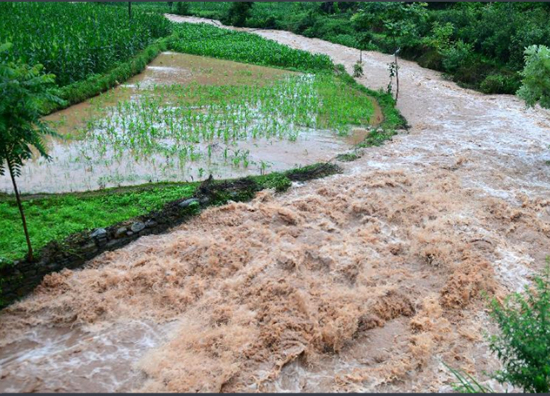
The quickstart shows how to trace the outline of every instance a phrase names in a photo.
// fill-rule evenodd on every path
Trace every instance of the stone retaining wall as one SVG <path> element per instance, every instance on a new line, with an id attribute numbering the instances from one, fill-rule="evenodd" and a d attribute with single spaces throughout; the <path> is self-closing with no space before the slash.
<path id="1" fill-rule="evenodd" d="M 253 177 L 249 177 L 227 181 L 214 181 L 211 177 L 203 182 L 197 189 L 193 198 L 186 197 L 166 204 L 161 210 L 104 228 L 100 228 L 71 235 L 62 242 L 51 242 L 40 251 L 39 258 L 33 262 L 21 260 L 12 265 L 0 268 L 0 309 L 25 296 L 34 290 L 41 282 L 45 275 L 65 269 L 79 268 L 87 261 L 106 251 L 118 249 L 145 235 L 162 233 L 194 216 L 207 206 L 222 204 L 229 200 L 238 201 L 249 201 L 257 191 L 267 188 L 275 188 L 278 192 L 288 188 L 293 181 L 304 181 L 324 177 L 341 171 L 340 167 L 331 163 L 321 163 L 278 174 L 271 174 L 272 179 L 259 182 Z"/>

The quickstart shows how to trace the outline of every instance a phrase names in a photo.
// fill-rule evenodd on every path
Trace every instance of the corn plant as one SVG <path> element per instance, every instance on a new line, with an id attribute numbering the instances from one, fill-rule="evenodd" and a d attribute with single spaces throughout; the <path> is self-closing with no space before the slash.
<path id="1" fill-rule="evenodd" d="M 46 73 L 56 74 L 56 83 L 61 86 L 84 80 L 90 76 L 106 72 L 121 62 L 130 59 L 154 40 L 170 34 L 170 23 L 162 15 L 145 13 L 134 9 L 131 20 L 123 7 L 106 7 L 88 3 L 75 3 L 1 2 L 0 7 L 0 42 L 11 42 L 13 47 L 9 54 L 5 53 L 0 55 L 2 60 L 20 60 L 28 65 L 42 64 Z"/>

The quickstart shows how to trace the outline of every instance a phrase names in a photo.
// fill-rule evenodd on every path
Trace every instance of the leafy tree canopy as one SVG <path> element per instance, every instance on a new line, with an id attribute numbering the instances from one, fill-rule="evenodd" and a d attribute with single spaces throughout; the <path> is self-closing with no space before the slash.
<path id="1" fill-rule="evenodd" d="M 59 98 L 50 93 L 49 89 L 54 83 L 55 76 L 51 74 L 42 74 L 42 65 L 38 64 L 33 66 L 12 62 L 0 63 L 0 174 L 4 174 L 6 166 L 10 166 L 17 177 L 25 161 L 32 157 L 32 147 L 36 149 L 40 155 L 48 158 L 42 136 L 56 134 L 41 120 L 44 103 L 49 101 L 58 103 L 62 102 Z M 12 45 L 8 43 L 0 45 L 0 53 L 7 52 Z"/>
<path id="2" fill-rule="evenodd" d="M 538 103 L 541 107 L 550 108 L 550 48 L 542 45 L 531 45 L 525 51 L 525 67 L 521 74 L 523 78 L 521 87 L 518 92 L 518 96 L 525 100 L 526 104 L 531 107 Z"/>

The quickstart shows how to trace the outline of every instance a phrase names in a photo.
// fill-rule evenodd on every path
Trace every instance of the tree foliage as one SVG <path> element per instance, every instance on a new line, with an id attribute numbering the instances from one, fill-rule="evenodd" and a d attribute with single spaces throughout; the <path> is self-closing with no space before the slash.
<path id="1" fill-rule="evenodd" d="M 379 2 L 370 2 L 364 4 L 351 19 L 358 30 L 366 31 L 370 30 L 378 33 L 383 32 L 392 40 L 396 46 L 400 46 L 400 41 L 406 38 L 409 40 L 418 38 L 420 33 L 419 27 L 424 24 L 428 16 L 426 9 L 427 3 L 414 3 L 408 4 L 404 3 L 392 2 L 385 3 Z"/>
<path id="2" fill-rule="evenodd" d="M 31 159 L 33 147 L 41 155 L 48 158 L 45 145 L 42 139 L 44 135 L 52 135 L 56 133 L 41 120 L 44 102 L 52 102 L 61 103 L 60 99 L 50 93 L 49 88 L 53 87 L 55 76 L 51 74 L 42 74 L 42 65 L 38 64 L 31 66 L 24 64 L 12 62 L 0 63 L 0 174 L 4 174 L 7 166 L 12 166 L 16 176 L 20 175 L 20 170 L 26 160 Z M 11 44 L 3 44 L 0 48 L 0 53 L 9 51 Z"/>
<path id="3" fill-rule="evenodd" d="M 185 2 L 180 1 L 176 2 L 176 4 L 175 13 L 179 15 L 189 15 L 190 10 L 190 6 L 189 2 Z"/>
<path id="4" fill-rule="evenodd" d="M 550 108 L 550 48 L 542 45 L 535 45 L 528 47 L 525 51 L 525 66 L 521 74 L 523 78 L 521 87 L 518 92 L 518 96 L 525 100 L 526 104 L 531 107 L 538 103 L 541 107 Z"/>
<path id="5" fill-rule="evenodd" d="M 56 134 L 41 119 L 45 103 L 50 102 L 62 103 L 61 99 L 50 93 L 50 89 L 54 82 L 54 75 L 42 73 L 43 66 L 39 64 L 31 66 L 17 62 L 1 62 L 0 67 L 0 175 L 4 174 L 7 168 L 11 177 L 20 213 L 28 247 L 28 259 L 33 260 L 33 253 L 24 213 L 15 178 L 20 175 L 23 163 L 33 157 L 33 148 L 42 156 L 49 159 L 43 140 L 43 136 Z M 0 55 L 9 51 L 11 44 L 0 44 Z"/>
<path id="6" fill-rule="evenodd" d="M 251 15 L 251 10 L 254 4 L 253 2 L 233 2 L 227 13 L 226 17 L 224 19 L 224 23 L 229 24 L 236 26 L 245 26 L 246 21 Z"/>
<path id="7" fill-rule="evenodd" d="M 265 3 L 257 2 L 244 22 L 246 26 L 256 28 L 274 28 L 291 31 L 309 37 L 314 37 L 356 48 L 392 53 L 398 48 L 402 48 L 401 57 L 416 61 L 422 66 L 442 71 L 455 81 L 465 86 L 478 89 L 486 93 L 515 93 L 521 86 L 521 71 L 524 65 L 524 49 L 532 45 L 544 45 L 550 48 L 550 5 L 545 3 L 491 2 L 454 2 L 445 4 L 396 2 L 334 2 L 335 7 L 331 9 L 321 3 L 293 2 Z M 232 3 L 193 2 L 191 8 L 192 14 L 216 19 L 225 16 Z"/>

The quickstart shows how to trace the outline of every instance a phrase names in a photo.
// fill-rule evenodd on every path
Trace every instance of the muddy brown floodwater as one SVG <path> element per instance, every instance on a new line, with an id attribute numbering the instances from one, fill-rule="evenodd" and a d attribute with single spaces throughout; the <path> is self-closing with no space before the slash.
<path id="1" fill-rule="evenodd" d="M 234 203 L 211 209 L 165 235 L 143 237 L 128 247 L 100 256 L 81 270 L 49 275 L 33 295 L 3 311 L 0 317 L 1 350 L 0 389 L 19 391 L 31 386 L 33 390 L 116 390 L 119 386 L 144 391 L 449 391 L 453 378 L 443 363 L 469 371 L 495 387 L 480 373 L 498 368 L 498 361 L 489 353 L 482 332 L 491 329 L 480 293 L 483 289 L 500 297 L 525 285 L 544 265 L 544 258 L 550 251 L 550 169 L 549 165 L 550 112 L 526 107 L 515 96 L 489 96 L 463 89 L 412 62 L 402 61 L 399 107 L 413 128 L 384 146 L 365 150 L 358 161 L 343 164 L 346 173 L 296 186 L 282 196 L 262 191 L 251 203 Z M 358 56 L 358 50 L 285 32 L 254 30 L 256 34 L 308 51 L 324 53 L 351 69 Z M 359 81 L 373 89 L 387 84 L 387 55 L 368 51 L 364 56 L 366 76 Z M 64 338 L 87 339 L 67 364 Z M 85 365 L 87 374 L 109 373 L 92 382 L 72 373 Z M 137 342 L 147 330 L 156 336 L 147 342 Z M 32 342 L 50 345 L 39 350 Z M 170 16 L 175 21 L 195 20 Z M 38 336 L 47 333 L 49 342 Z"/>

